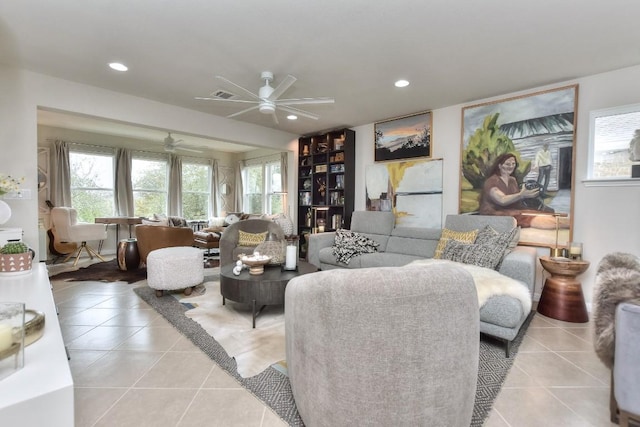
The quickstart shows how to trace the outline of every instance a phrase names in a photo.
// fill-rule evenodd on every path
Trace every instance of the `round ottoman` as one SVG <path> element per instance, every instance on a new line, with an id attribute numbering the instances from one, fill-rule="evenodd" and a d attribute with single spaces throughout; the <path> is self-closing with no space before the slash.
<path id="1" fill-rule="evenodd" d="M 193 287 L 203 282 L 204 276 L 203 257 L 203 253 L 200 249 L 191 247 L 170 247 L 151 251 L 147 257 L 147 278 L 148 284 L 151 288 L 156 290 L 156 296 L 161 297 L 164 290 L 173 290 L 184 289 L 184 295 L 190 295 Z"/>

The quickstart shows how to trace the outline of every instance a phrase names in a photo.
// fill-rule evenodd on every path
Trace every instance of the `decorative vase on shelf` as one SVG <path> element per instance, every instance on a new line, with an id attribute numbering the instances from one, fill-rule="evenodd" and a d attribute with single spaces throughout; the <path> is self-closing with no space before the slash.
<path id="1" fill-rule="evenodd" d="M 11 209 L 9 205 L 7 203 L 0 199 L 0 225 L 4 224 L 5 223 L 10 219 L 11 215 Z"/>

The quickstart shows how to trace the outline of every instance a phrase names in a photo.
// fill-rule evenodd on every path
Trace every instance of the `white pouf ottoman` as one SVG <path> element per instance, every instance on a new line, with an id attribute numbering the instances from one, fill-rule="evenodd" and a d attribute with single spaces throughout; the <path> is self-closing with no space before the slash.
<path id="1" fill-rule="evenodd" d="M 151 288 L 156 290 L 156 296 L 161 297 L 164 290 L 171 290 L 184 289 L 184 295 L 190 295 L 193 287 L 203 282 L 204 276 L 203 257 L 203 253 L 200 249 L 191 247 L 169 247 L 151 251 L 147 257 L 147 278 L 148 284 Z"/>

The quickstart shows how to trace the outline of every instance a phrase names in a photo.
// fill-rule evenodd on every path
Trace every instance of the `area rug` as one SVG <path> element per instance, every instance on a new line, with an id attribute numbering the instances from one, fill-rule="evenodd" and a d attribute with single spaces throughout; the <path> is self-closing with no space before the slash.
<path id="1" fill-rule="evenodd" d="M 215 305 L 215 300 L 222 301 L 219 292 L 215 292 L 213 286 L 203 294 L 193 298 L 171 297 L 156 298 L 154 291 L 145 286 L 134 289 L 137 294 L 170 322 L 222 368 L 235 378 L 240 384 L 268 405 L 286 422 L 292 426 L 305 426 L 297 411 L 286 372 L 278 363 L 271 365 L 257 375 L 245 378 L 239 374 L 237 361 L 227 353 L 221 344 L 217 341 L 198 323 L 189 317 L 187 313 L 195 308 L 196 303 L 202 308 L 208 299 Z M 534 313 L 532 313 L 522 326 L 518 335 L 511 344 L 511 358 L 505 358 L 504 345 L 501 341 L 483 336 L 480 342 L 480 353 L 478 378 L 474 408 L 471 424 L 472 427 L 480 427 L 488 415 L 512 364 L 524 335 Z M 249 310 L 247 321 L 250 329 L 251 315 Z M 280 329 L 281 339 L 284 343 L 284 329 Z M 279 360 L 279 356 L 275 355 L 270 360 Z M 242 329 L 246 329 L 245 323 Z"/>
<path id="2" fill-rule="evenodd" d="M 50 276 L 50 280 L 77 281 L 97 281 L 108 282 L 125 281 L 129 283 L 134 283 L 146 279 L 147 272 L 145 267 L 133 270 L 128 270 L 124 271 L 119 269 L 116 258 L 108 261 L 93 263 L 86 267 L 82 267 L 74 270 L 66 271 Z M 204 262 L 204 268 L 213 268 L 219 266 L 219 259 L 209 259 Z"/>
<path id="3" fill-rule="evenodd" d="M 106 282 L 125 281 L 129 283 L 134 283 L 146 279 L 146 268 L 142 268 L 134 270 L 129 270 L 123 271 L 118 268 L 117 259 L 108 261 L 95 263 L 88 266 L 80 268 L 76 270 L 62 272 L 49 277 L 52 280 L 77 281 L 99 281 Z"/>
<path id="4" fill-rule="evenodd" d="M 228 355 L 236 360 L 238 374 L 244 378 L 250 377 L 258 374 L 270 366 L 285 359 L 284 324 L 284 313 L 283 306 L 266 306 L 260 313 L 256 320 L 256 328 L 252 328 L 252 314 L 251 307 L 246 304 L 240 304 L 227 300 L 226 305 L 222 304 L 219 280 L 204 283 L 205 290 L 202 295 L 190 297 L 181 297 L 182 294 L 172 294 L 180 299 L 181 303 L 193 307 L 184 314 L 200 324 L 225 350 Z"/>

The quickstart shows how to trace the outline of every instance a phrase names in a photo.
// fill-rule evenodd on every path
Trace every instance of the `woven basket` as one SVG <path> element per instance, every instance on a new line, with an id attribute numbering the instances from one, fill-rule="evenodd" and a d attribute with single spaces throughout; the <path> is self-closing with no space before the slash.
<path id="1" fill-rule="evenodd" d="M 31 270 L 32 266 L 32 256 L 31 252 L 24 252 L 26 253 L 12 254 L 0 254 L 0 272 L 19 272 L 24 271 Z"/>

